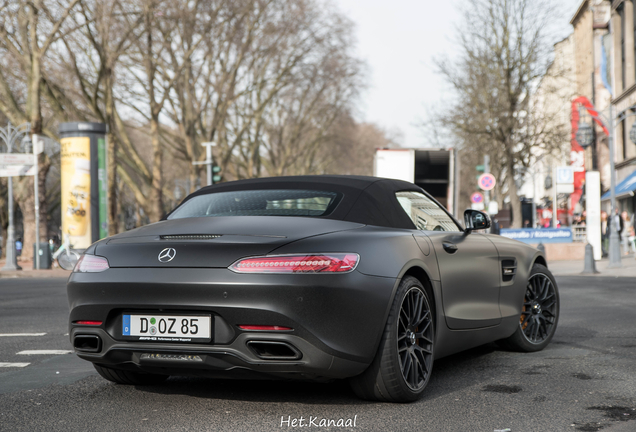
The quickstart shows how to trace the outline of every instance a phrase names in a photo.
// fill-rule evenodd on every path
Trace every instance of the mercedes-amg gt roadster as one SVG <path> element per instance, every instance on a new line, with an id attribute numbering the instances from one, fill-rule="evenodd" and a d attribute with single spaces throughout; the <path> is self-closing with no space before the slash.
<path id="1" fill-rule="evenodd" d="M 487 214 L 466 209 L 463 227 L 436 200 L 419 187 L 404 181 L 358 176 L 297 176 L 236 181 L 205 187 L 192 194 L 161 221 L 98 241 L 83 253 L 68 281 L 70 341 L 79 357 L 93 363 L 101 377 L 120 384 L 158 384 L 171 375 L 195 375 L 224 378 L 264 378 L 318 380 L 349 379 L 354 392 L 364 399 L 401 402 L 417 400 L 429 381 L 435 360 L 494 340 L 510 350 L 530 352 L 544 349 L 554 335 L 559 317 L 559 296 L 556 282 L 547 268 L 545 258 L 537 249 L 511 239 L 480 233 L 491 225 Z"/>

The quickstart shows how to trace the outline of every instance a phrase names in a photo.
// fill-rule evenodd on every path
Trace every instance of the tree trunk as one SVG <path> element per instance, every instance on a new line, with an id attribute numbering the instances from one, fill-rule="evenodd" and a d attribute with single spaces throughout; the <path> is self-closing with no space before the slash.
<path id="1" fill-rule="evenodd" d="M 514 162 L 510 161 L 508 164 L 508 174 L 507 179 L 508 191 L 508 195 L 510 199 L 512 213 L 511 216 L 511 228 L 521 228 L 522 224 L 521 203 L 518 196 L 516 183 L 514 177 Z"/>
<path id="2" fill-rule="evenodd" d="M 158 115 L 153 115 L 151 122 L 151 136 L 153 152 L 153 158 L 152 179 L 150 212 L 149 217 L 151 222 L 159 221 L 163 216 L 164 208 L 163 210 L 162 173 L 162 159 L 163 152 L 160 144 Z"/>
<path id="3" fill-rule="evenodd" d="M 115 126 L 113 114 L 114 112 L 114 101 L 112 93 L 112 68 L 106 66 L 104 84 L 106 98 L 105 103 L 105 121 L 108 126 L 107 140 L 108 150 L 108 165 L 107 169 L 108 183 L 108 234 L 113 235 L 118 233 L 118 220 L 119 216 L 118 205 L 117 182 L 117 139 L 115 133 Z"/>
<path id="4" fill-rule="evenodd" d="M 39 242 L 48 242 L 48 204 L 46 198 L 46 178 L 50 168 L 50 163 L 44 153 L 39 155 L 38 172 L 38 188 L 39 210 L 39 223 L 40 227 L 39 232 L 40 237 Z"/>
<path id="5" fill-rule="evenodd" d="M 26 189 L 22 194 L 23 198 L 19 203 L 20 209 L 22 213 L 23 233 L 23 241 L 22 260 L 26 259 L 31 260 L 33 256 L 33 244 L 35 244 L 35 208 L 34 210 L 35 199 L 33 191 L 33 177 L 26 177 L 24 182 L 21 182 L 21 186 Z M 16 232 L 16 241 L 20 236 L 20 234 Z"/>

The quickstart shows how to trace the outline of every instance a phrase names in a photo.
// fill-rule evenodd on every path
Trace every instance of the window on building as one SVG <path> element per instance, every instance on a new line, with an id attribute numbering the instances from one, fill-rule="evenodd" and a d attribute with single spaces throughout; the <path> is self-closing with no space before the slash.
<path id="1" fill-rule="evenodd" d="M 634 28 L 629 30 L 630 31 L 632 31 L 633 29 L 634 39 L 632 40 L 636 41 L 636 7 L 632 7 L 633 15 L 632 23 L 634 24 Z M 636 59 L 636 42 L 634 45 L 635 48 L 634 49 L 635 53 L 634 54 Z M 635 76 L 636 74 L 636 68 L 635 66 L 634 70 Z"/>
<path id="2" fill-rule="evenodd" d="M 621 23 L 621 60 L 622 58 L 621 65 L 622 69 L 621 70 L 621 82 L 622 84 L 620 90 L 618 87 L 616 90 L 617 94 L 621 94 L 625 87 L 626 70 L 625 59 L 625 19 L 624 8 L 622 4 L 617 8 L 617 12 L 619 15 Z"/>

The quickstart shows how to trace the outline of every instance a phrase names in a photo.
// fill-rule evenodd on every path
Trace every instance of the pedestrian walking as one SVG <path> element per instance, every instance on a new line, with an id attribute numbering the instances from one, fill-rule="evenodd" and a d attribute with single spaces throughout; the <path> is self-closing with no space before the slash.
<path id="1" fill-rule="evenodd" d="M 621 232 L 621 236 L 624 256 L 625 255 L 629 254 L 630 250 L 630 239 L 629 241 L 631 227 L 632 228 L 630 219 L 627 211 L 623 211 L 620 215 L 621 219 L 623 223 L 623 227 Z"/>
<path id="2" fill-rule="evenodd" d="M 611 230 L 616 230 L 619 236 L 619 241 L 623 240 L 622 239 L 622 233 L 624 225 L 624 222 L 620 214 L 618 209 L 615 209 L 615 214 L 614 214 L 611 222 L 612 222 Z"/>
<path id="3" fill-rule="evenodd" d="M 607 258 L 608 254 L 609 231 L 608 216 L 607 212 L 603 211 L 601 213 L 601 235 L 602 243 L 601 241 L 602 256 Z"/>
<path id="4" fill-rule="evenodd" d="M 16 251 L 16 257 L 19 259 L 21 256 L 22 249 L 23 245 L 22 240 L 21 238 L 18 238 L 15 243 Z"/>

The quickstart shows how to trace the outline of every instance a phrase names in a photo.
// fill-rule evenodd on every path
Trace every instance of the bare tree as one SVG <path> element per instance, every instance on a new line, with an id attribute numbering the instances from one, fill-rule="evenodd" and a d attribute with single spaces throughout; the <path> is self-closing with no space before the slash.
<path id="1" fill-rule="evenodd" d="M 454 62 L 443 60 L 437 63 L 440 72 L 451 85 L 455 93 L 455 97 L 445 114 L 438 119 L 439 123 L 449 129 L 462 144 L 464 151 L 490 155 L 494 170 L 502 183 L 501 192 L 509 198 L 513 212 L 513 227 L 521 227 L 521 204 L 518 197 L 516 179 L 519 175 L 519 169 L 530 165 L 539 150 L 549 152 L 559 148 L 565 137 L 566 132 L 561 126 L 545 116 L 532 104 L 532 94 L 550 62 L 551 45 L 549 39 L 550 23 L 554 22 L 554 8 L 551 2 L 540 0 L 476 0 L 468 5 L 461 26 L 462 30 L 459 37 L 460 58 Z"/>
<path id="2" fill-rule="evenodd" d="M 40 0 L 24 1 L 5 1 L 0 4 L 0 55 L 18 69 L 0 71 L 0 110 L 15 124 L 30 122 L 32 134 L 44 134 L 54 137 L 54 133 L 43 125 L 42 91 L 45 86 L 43 75 L 43 62 L 52 44 L 75 31 L 74 27 L 66 25 L 69 16 L 80 0 L 44 1 Z M 37 181 L 39 189 L 39 215 L 41 235 L 46 239 L 48 210 L 46 195 L 46 178 L 52 162 L 43 152 L 39 157 L 39 170 L 33 181 Z M 35 216 L 32 180 L 28 177 L 18 181 L 16 199 L 20 204 L 25 222 L 34 224 Z M 25 233 L 25 245 L 29 245 L 41 239 L 34 239 L 34 232 L 28 229 Z M 16 79 L 20 72 L 23 79 Z"/>

